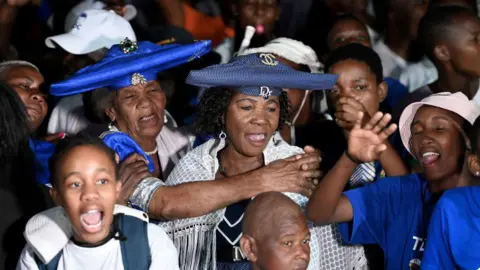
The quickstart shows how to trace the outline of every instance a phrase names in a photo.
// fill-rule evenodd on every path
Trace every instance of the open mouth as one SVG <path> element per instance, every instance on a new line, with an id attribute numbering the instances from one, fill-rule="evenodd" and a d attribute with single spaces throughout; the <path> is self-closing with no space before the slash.
<path id="1" fill-rule="evenodd" d="M 101 211 L 97 209 L 93 209 L 81 214 L 80 219 L 82 225 L 85 230 L 90 233 L 95 233 L 100 231 L 102 227 L 104 215 L 103 211 Z"/>
<path id="2" fill-rule="evenodd" d="M 246 135 L 247 140 L 251 143 L 249 144 L 251 144 L 255 146 L 263 146 L 266 140 L 266 136 L 267 137 L 265 133 L 250 133 Z"/>
<path id="3" fill-rule="evenodd" d="M 430 167 L 434 165 L 439 159 L 441 155 L 437 152 L 433 152 L 429 151 L 422 154 L 422 156 L 421 161 L 424 167 Z"/>
<path id="4" fill-rule="evenodd" d="M 149 121 L 154 119 L 155 117 L 155 115 L 153 114 L 146 116 L 140 118 L 140 121 Z"/>

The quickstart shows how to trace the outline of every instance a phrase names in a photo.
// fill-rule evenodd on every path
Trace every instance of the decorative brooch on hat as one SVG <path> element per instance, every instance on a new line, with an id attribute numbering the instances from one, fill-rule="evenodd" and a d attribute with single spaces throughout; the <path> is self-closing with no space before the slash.
<path id="1" fill-rule="evenodd" d="M 121 42 L 120 43 L 120 47 L 123 53 L 127 54 L 133 52 L 137 50 L 138 48 L 137 42 L 133 41 L 127 38 L 126 38 Z"/>
<path id="2" fill-rule="evenodd" d="M 147 81 L 143 75 L 139 73 L 134 73 L 132 76 L 131 80 L 131 84 L 134 86 L 141 84 L 147 84 Z"/>

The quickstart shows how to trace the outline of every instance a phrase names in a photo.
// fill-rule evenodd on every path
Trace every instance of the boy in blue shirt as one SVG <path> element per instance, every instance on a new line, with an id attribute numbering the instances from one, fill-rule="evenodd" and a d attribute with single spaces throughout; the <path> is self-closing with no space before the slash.
<path id="1" fill-rule="evenodd" d="M 310 200 L 307 209 L 307 217 L 318 224 L 339 223 L 340 232 L 344 241 L 349 244 L 379 244 L 385 253 L 385 269 L 419 269 L 425 246 L 425 238 L 430 216 L 438 197 L 443 191 L 462 185 L 460 177 L 466 146 L 461 126 L 470 126 L 480 113 L 478 106 L 461 93 L 439 93 L 426 98 L 420 102 L 409 105 L 404 111 L 400 119 L 400 132 L 403 144 L 419 163 L 423 171 L 423 175 L 416 174 L 385 178 L 368 185 L 343 193 L 344 186 L 358 163 L 372 161 L 378 159 L 386 148 L 384 142 L 389 136 L 375 125 L 379 122 L 388 122 L 391 117 L 382 117 L 381 112 L 374 115 L 370 121 L 362 125 L 363 113 L 359 113 L 354 127 L 349 135 L 348 149 L 320 183 Z"/>
<path id="2" fill-rule="evenodd" d="M 445 192 L 439 201 L 432 215 L 428 231 L 428 239 L 426 247 L 422 269 L 480 269 L 480 186 L 473 186 L 454 189 Z M 475 121 L 473 130 L 469 135 L 472 146 L 473 153 L 469 154 L 464 166 L 464 175 L 472 184 L 480 178 L 480 148 L 478 143 L 480 128 L 480 118 Z"/>

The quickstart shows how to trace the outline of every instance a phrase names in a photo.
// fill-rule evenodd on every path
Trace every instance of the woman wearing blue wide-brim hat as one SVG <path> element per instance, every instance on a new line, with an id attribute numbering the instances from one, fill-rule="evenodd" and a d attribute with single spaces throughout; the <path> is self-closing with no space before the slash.
<path id="1" fill-rule="evenodd" d="M 178 250 L 181 269 L 229 269 L 233 270 L 250 269 L 248 260 L 253 259 L 240 248 L 243 214 L 251 199 L 260 193 L 270 191 L 284 192 L 299 205 L 304 208 L 319 176 L 318 171 L 302 171 L 302 166 L 314 168 L 320 164 L 318 158 L 311 163 L 290 163 L 284 160 L 293 156 L 305 154 L 302 149 L 288 144 L 274 135 L 284 122 L 289 105 L 286 93 L 282 88 L 291 88 L 307 90 L 319 90 L 332 89 L 338 76 L 329 74 L 314 74 L 295 70 L 281 63 L 273 54 L 264 53 L 240 56 L 227 64 L 213 66 L 197 71 L 192 71 L 187 79 L 187 83 L 206 88 L 200 103 L 197 124 L 197 132 L 215 137 L 196 148 L 181 159 L 166 181 L 167 185 L 187 185 L 201 181 L 206 185 L 225 185 L 229 182 L 236 182 L 237 186 L 231 186 L 228 198 L 221 192 L 207 194 L 197 207 L 186 213 L 175 221 L 163 223 L 164 229 L 173 236 L 173 240 Z M 336 236 L 336 225 L 319 227 L 311 227 L 310 258 L 308 269 L 360 269 L 366 262 L 362 246 L 348 247 L 340 245 Z M 268 171 L 266 179 L 260 179 L 251 172 Z M 249 174 L 247 181 L 229 181 Z M 295 187 L 296 183 L 303 183 L 304 188 Z M 250 193 L 243 192 L 244 188 L 251 188 Z M 155 200 L 150 205 L 150 210 L 154 208 Z M 287 187 L 285 179 L 292 185 Z M 284 269 L 291 269 L 288 264 Z M 265 265 L 265 269 L 272 269 Z"/>

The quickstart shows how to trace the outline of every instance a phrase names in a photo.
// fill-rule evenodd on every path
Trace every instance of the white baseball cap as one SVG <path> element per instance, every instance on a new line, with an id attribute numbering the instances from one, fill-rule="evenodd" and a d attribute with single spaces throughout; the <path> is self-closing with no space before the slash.
<path id="1" fill-rule="evenodd" d="M 83 13 L 88 10 L 95 9 L 103 9 L 107 6 L 104 2 L 91 0 L 86 0 L 81 2 L 70 10 L 66 17 L 65 22 L 65 32 L 69 32 L 74 25 L 78 17 Z M 125 10 L 125 14 L 122 16 L 125 20 L 129 21 L 135 18 L 137 14 L 137 9 L 132 5 L 128 4 L 124 6 Z"/>
<path id="2" fill-rule="evenodd" d="M 100 9 L 92 9 L 85 11 L 78 16 L 71 28 L 67 33 L 50 37 L 45 40 L 46 45 L 50 48 L 60 47 L 72 54 L 77 55 L 82 55 L 90 53 L 103 48 L 109 49 L 113 45 L 118 44 L 126 38 L 136 42 L 136 36 L 129 22 L 114 12 Z"/>

